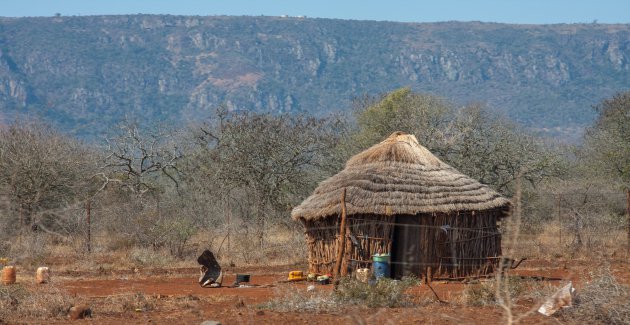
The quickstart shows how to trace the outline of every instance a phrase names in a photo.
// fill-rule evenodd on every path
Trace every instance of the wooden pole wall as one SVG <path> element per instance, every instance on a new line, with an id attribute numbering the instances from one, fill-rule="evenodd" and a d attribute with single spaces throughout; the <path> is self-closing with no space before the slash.
<path id="1" fill-rule="evenodd" d="M 427 267 L 431 266 L 432 276 L 440 278 L 445 277 L 454 278 L 490 274 L 496 270 L 501 252 L 501 234 L 497 225 L 504 213 L 499 210 L 484 211 L 464 211 L 449 214 L 439 213 L 410 216 L 416 221 L 409 225 L 410 229 L 415 229 L 404 241 L 396 243 L 405 247 L 420 247 L 408 258 L 404 258 L 403 264 L 397 266 L 406 269 L 419 277 L 427 275 Z M 341 216 L 305 221 L 309 263 L 309 272 L 323 274 L 332 274 L 338 278 L 357 268 L 372 267 L 371 255 L 378 253 L 392 253 L 393 240 L 401 240 L 405 238 L 393 238 L 396 219 L 390 216 L 374 215 L 349 215 L 342 203 Z"/>

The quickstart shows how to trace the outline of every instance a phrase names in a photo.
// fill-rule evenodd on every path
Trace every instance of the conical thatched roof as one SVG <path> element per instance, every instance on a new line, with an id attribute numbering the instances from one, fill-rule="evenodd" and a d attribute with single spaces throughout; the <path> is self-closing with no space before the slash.
<path id="1" fill-rule="evenodd" d="M 344 170 L 319 184 L 314 193 L 292 211 L 292 218 L 310 220 L 340 215 L 341 211 L 340 200 L 342 189 L 346 187 L 346 205 L 348 215 L 359 214 L 391 215 L 402 214 L 414 215 L 420 213 L 461 211 L 468 210 L 475 211 L 508 207 L 509 201 L 487 186 L 463 174 L 440 160 L 418 142 L 415 136 L 396 131 L 385 140 L 354 156 L 347 162 Z"/>

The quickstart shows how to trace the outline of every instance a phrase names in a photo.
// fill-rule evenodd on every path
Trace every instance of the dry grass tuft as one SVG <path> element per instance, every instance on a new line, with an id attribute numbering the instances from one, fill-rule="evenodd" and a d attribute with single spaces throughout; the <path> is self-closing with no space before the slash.
<path id="1" fill-rule="evenodd" d="M 104 314 L 121 314 L 129 312 L 141 312 L 157 310 L 157 306 L 158 304 L 156 296 L 145 295 L 144 293 L 140 292 L 128 293 L 113 295 L 106 297 L 102 303 L 98 304 L 95 308 L 96 312 Z"/>
<path id="2" fill-rule="evenodd" d="M 557 317 L 568 322 L 573 322 L 585 324 L 630 324 L 630 288 L 619 283 L 607 267 L 591 273 L 592 280 L 576 291 L 575 307 L 562 310 Z"/>
<path id="3" fill-rule="evenodd" d="M 541 301 L 552 295 L 558 289 L 547 282 L 525 279 L 515 276 L 511 276 L 504 279 L 507 283 L 507 287 L 509 291 L 509 297 L 513 300 L 529 299 L 535 301 Z M 479 282 L 475 284 L 467 284 L 463 291 L 461 301 L 464 304 L 472 306 L 480 306 L 495 305 L 499 302 L 496 296 L 497 290 L 496 286 L 497 284 L 496 280 Z"/>
<path id="4" fill-rule="evenodd" d="M 16 320 L 28 317 L 33 318 L 56 318 L 65 316 L 68 310 L 73 304 L 73 299 L 69 294 L 52 285 L 42 286 L 33 291 L 28 290 L 19 284 L 8 286 L 0 286 L 0 319 L 11 320 Z"/>
<path id="5" fill-rule="evenodd" d="M 332 312 L 339 311 L 341 306 L 337 304 L 334 298 L 330 292 L 315 289 L 314 291 L 309 292 L 305 289 L 296 290 L 295 285 L 288 285 L 286 286 L 281 286 L 275 289 L 275 298 L 257 307 L 261 309 L 267 309 L 280 312 L 308 312 L 312 313 L 327 312 Z"/>
<path id="6" fill-rule="evenodd" d="M 200 297 L 192 295 L 182 296 L 173 296 L 147 295 L 141 292 L 134 293 L 125 293 L 112 295 L 102 298 L 95 298 L 91 299 L 90 304 L 95 314 L 115 316 L 133 313 L 181 311 L 186 310 L 199 311 L 201 303 L 215 303 L 224 301 L 225 297 L 218 296 Z"/>
<path id="7" fill-rule="evenodd" d="M 516 245 L 515 249 L 517 256 L 525 256 L 546 259 L 557 259 L 559 258 L 591 260 L 598 257 L 611 258 L 615 255 L 622 255 L 625 251 L 625 240 L 626 232 L 623 225 L 613 223 L 608 217 L 602 217 L 601 220 L 597 220 L 597 224 L 586 227 L 579 232 L 583 241 L 582 245 L 576 245 L 576 233 L 570 229 L 566 224 L 561 228 L 557 221 L 550 222 L 539 225 L 540 229 L 533 233 L 522 233 L 518 236 L 522 238 Z"/>
<path id="8" fill-rule="evenodd" d="M 131 248 L 129 257 L 134 266 L 146 268 L 147 267 L 157 268 L 161 268 L 169 266 L 175 264 L 175 258 L 172 256 L 156 250 L 149 248 Z"/>

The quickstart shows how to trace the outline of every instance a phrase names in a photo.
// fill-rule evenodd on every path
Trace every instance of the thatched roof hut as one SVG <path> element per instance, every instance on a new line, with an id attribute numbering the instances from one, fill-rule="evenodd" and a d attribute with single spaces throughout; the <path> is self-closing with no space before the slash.
<path id="1" fill-rule="evenodd" d="M 345 188 L 346 194 L 344 201 L 347 211 L 348 229 L 344 243 L 347 252 L 343 262 L 343 270 L 369 266 L 372 254 L 391 252 L 393 273 L 398 277 L 408 274 L 424 275 L 430 266 L 434 274 L 454 277 L 491 272 L 494 266 L 493 257 L 501 255 L 500 236 L 497 224 L 509 207 L 509 201 L 492 189 L 465 175 L 440 160 L 418 143 L 415 136 L 396 131 L 385 140 L 351 158 L 342 171 L 321 183 L 310 196 L 292 211 L 292 217 L 304 223 L 308 240 L 310 272 L 330 273 L 336 259 L 335 253 L 338 246 L 339 222 L 342 209 L 341 194 Z"/>

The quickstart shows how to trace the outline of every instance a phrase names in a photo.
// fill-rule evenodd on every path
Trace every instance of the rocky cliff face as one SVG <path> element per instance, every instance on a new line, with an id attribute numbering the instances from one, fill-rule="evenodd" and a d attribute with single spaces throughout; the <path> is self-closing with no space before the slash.
<path id="1" fill-rule="evenodd" d="M 550 132 L 573 134 L 592 119 L 591 105 L 619 90 L 630 88 L 630 25 L 514 25 L 458 22 L 423 24 L 270 17 L 201 17 L 136 15 L 132 16 L 109 16 L 0 19 L 0 106 L 6 117 L 21 114 L 40 116 L 61 124 L 75 133 L 93 135 L 104 130 L 124 116 L 146 119 L 148 123 L 165 120 L 181 123 L 207 116 L 216 105 L 224 103 L 233 109 L 320 114 L 349 108 L 352 98 L 366 93 L 375 94 L 406 86 L 444 96 L 458 103 L 481 101 L 529 126 Z"/>

